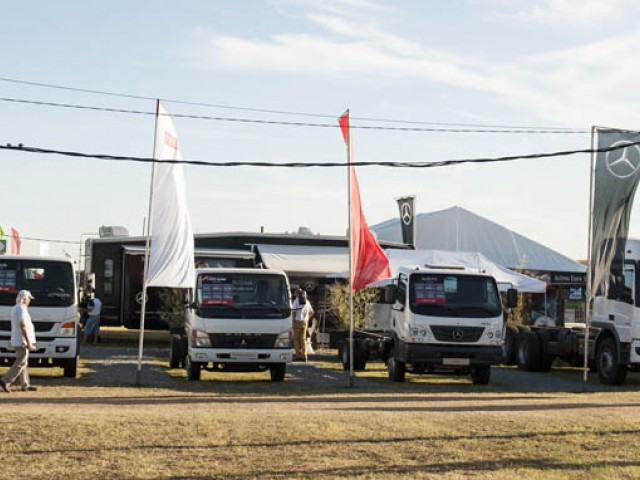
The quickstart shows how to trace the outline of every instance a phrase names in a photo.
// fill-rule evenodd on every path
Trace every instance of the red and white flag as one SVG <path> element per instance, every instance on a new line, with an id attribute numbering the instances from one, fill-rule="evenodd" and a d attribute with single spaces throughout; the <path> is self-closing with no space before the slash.
<path id="1" fill-rule="evenodd" d="M 349 158 L 350 196 L 349 203 L 351 223 L 349 227 L 350 231 L 351 266 L 350 270 L 352 291 L 358 290 L 375 281 L 392 276 L 389 260 L 369 228 L 362 207 L 359 186 L 355 170 L 351 164 L 352 152 L 349 125 L 349 112 L 347 111 L 339 120 L 342 133 L 349 152 Z"/>
<path id="2" fill-rule="evenodd" d="M 157 286 L 181 288 L 191 288 L 195 277 L 194 258 L 194 240 L 191 222 L 187 206 L 184 170 L 181 163 L 160 162 L 155 164 L 152 185 L 152 210 L 150 222 L 151 242 L 147 286 Z M 164 160 L 181 161 L 181 156 L 172 118 L 159 100 L 157 106 L 157 124 L 154 156 L 155 160 Z"/>
<path id="3" fill-rule="evenodd" d="M 12 238 L 11 247 L 11 254 L 14 255 L 20 255 L 21 244 L 20 235 L 18 231 L 14 228 L 12 226 L 11 231 Z"/>

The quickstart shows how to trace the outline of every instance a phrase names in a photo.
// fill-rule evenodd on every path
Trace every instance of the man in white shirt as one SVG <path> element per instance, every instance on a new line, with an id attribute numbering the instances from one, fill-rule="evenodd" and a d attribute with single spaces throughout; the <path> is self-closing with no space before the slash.
<path id="1" fill-rule="evenodd" d="M 10 392 L 10 386 L 19 377 L 21 381 L 21 387 L 22 391 L 35 391 L 38 389 L 30 385 L 30 380 L 28 372 L 28 360 L 29 352 L 36 350 L 36 343 L 35 330 L 28 310 L 28 306 L 33 298 L 32 294 L 27 290 L 21 290 L 16 299 L 16 304 L 11 311 L 11 324 L 12 330 L 11 343 L 16 352 L 16 358 L 12 366 L 6 374 L 0 378 L 0 389 L 8 393 Z"/>
<path id="2" fill-rule="evenodd" d="M 93 344 L 97 345 L 99 337 L 100 328 L 101 302 L 95 295 L 89 302 L 87 311 L 88 315 L 88 318 L 85 326 L 83 338 L 83 343 L 85 343 L 93 337 Z"/>
<path id="3" fill-rule="evenodd" d="M 314 311 L 309 301 L 308 302 L 306 291 L 299 289 L 296 292 L 296 298 L 292 304 L 293 314 L 294 344 L 295 354 L 294 359 L 307 362 L 306 333 L 309 320 L 313 315 Z"/>

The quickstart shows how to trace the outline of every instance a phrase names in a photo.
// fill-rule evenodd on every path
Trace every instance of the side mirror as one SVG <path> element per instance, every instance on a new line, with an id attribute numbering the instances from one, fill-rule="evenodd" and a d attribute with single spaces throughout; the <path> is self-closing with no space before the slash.
<path id="1" fill-rule="evenodd" d="M 392 284 L 384 287 L 382 291 L 382 303 L 387 304 L 394 304 L 397 298 L 397 286 Z"/>
<path id="2" fill-rule="evenodd" d="M 185 304 L 186 308 L 191 309 L 197 309 L 198 307 L 198 306 L 197 302 L 188 302 Z"/>
<path id="3" fill-rule="evenodd" d="M 515 288 L 511 288 L 507 290 L 507 308 L 513 308 L 517 306 L 518 302 L 518 292 Z"/>

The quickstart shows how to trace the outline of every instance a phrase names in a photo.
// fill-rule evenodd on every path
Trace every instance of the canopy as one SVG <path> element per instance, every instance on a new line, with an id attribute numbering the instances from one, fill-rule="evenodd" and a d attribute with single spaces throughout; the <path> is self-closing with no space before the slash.
<path id="1" fill-rule="evenodd" d="M 316 246 L 284 245 L 260 244 L 256 246 L 264 265 L 268 268 L 285 271 L 288 275 L 301 276 L 314 276 L 319 277 L 332 276 L 339 272 L 348 271 L 348 249 L 344 247 Z"/>
<path id="2" fill-rule="evenodd" d="M 479 252 L 462 252 L 438 250 L 410 250 L 386 249 L 386 253 L 389 258 L 392 271 L 394 276 L 398 275 L 399 267 L 415 265 L 423 266 L 428 265 L 439 265 L 462 266 L 476 270 L 493 276 L 498 284 L 499 290 L 504 291 L 510 288 L 514 288 L 521 292 L 538 293 L 546 293 L 546 282 L 512 271 L 489 260 Z"/>

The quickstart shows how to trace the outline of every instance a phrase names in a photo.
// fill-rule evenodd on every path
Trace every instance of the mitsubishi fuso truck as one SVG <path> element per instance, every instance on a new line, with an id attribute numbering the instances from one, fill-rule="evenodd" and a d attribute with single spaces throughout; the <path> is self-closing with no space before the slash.
<path id="1" fill-rule="evenodd" d="M 354 340 L 354 369 L 363 369 L 367 358 L 378 356 L 386 362 L 390 381 L 403 382 L 407 371 L 416 374 L 431 373 L 470 374 L 473 384 L 489 384 L 492 365 L 501 363 L 502 349 L 505 328 L 501 299 L 495 279 L 490 275 L 466 267 L 440 265 L 400 266 L 397 276 L 382 289 L 379 303 L 375 304 L 371 316 L 365 320 L 365 327 Z M 514 305 L 517 300 L 517 291 L 509 288 L 507 295 L 509 305 Z M 348 355 L 348 345 L 345 341 L 341 354 L 344 363 Z"/>
<path id="2" fill-rule="evenodd" d="M 194 297 L 187 307 L 185 331 L 187 343 L 185 362 L 188 380 L 195 381 L 200 379 L 202 369 L 214 371 L 270 371 L 271 381 L 284 381 L 286 367 L 292 360 L 292 320 L 289 282 L 285 273 L 277 270 L 240 268 L 206 268 L 196 270 Z"/>
<path id="3" fill-rule="evenodd" d="M 78 310 L 75 278 L 73 266 L 70 260 L 45 257 L 14 256 L 4 255 L 0 257 L 0 365 L 11 365 L 16 355 L 11 345 L 11 309 L 16 305 L 16 296 L 21 289 L 29 290 L 34 297 L 28 308 L 34 326 L 36 337 L 36 350 L 29 353 L 29 365 L 39 367 L 62 367 L 64 377 L 76 378 L 79 352 Z"/>

